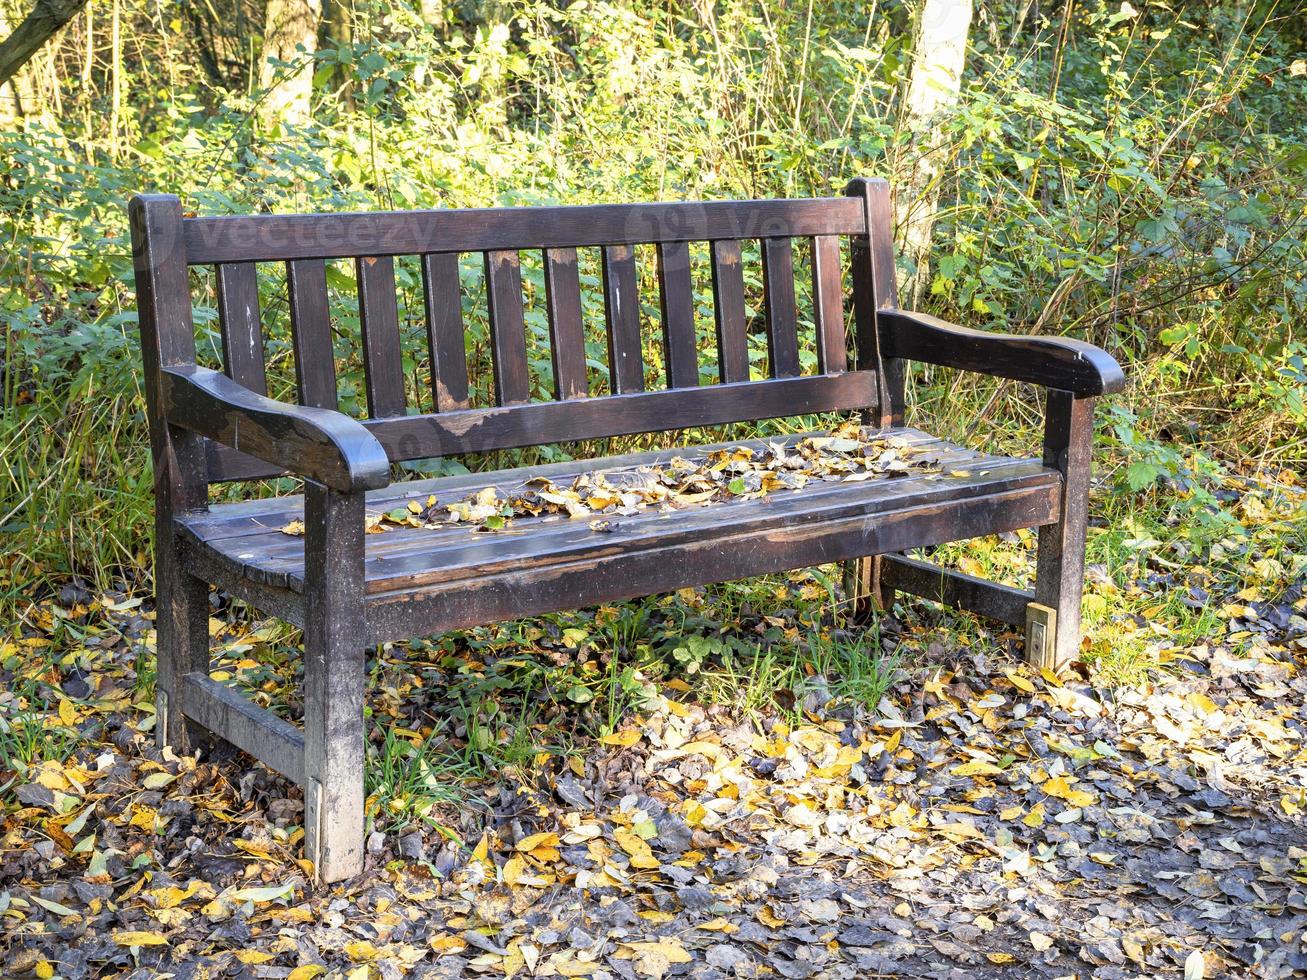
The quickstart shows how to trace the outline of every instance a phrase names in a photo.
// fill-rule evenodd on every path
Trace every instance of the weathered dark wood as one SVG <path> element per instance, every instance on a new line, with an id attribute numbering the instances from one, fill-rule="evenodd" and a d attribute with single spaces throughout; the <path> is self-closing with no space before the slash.
<path id="1" fill-rule="evenodd" d="M 459 256 L 455 253 L 437 253 L 422 256 L 422 267 L 434 408 L 438 412 L 462 410 L 470 407 L 464 331 L 462 316 Z"/>
<path id="2" fill-rule="evenodd" d="M 398 636 L 419 635 L 542 613 L 548 610 L 582 608 L 634 596 L 673 591 L 683 587 L 847 560 L 863 554 L 900 550 L 1039 524 L 1056 512 L 1056 487 L 1033 493 L 1026 490 L 984 496 L 933 509 L 910 508 L 879 513 L 872 519 L 865 516 L 736 534 L 730 524 L 693 543 L 634 551 L 615 550 L 611 555 L 540 569 L 510 570 L 487 577 L 417 589 L 406 588 L 369 596 L 367 619 L 371 643 Z"/>
<path id="3" fill-rule="evenodd" d="M 603 265 L 602 269 L 611 389 L 615 395 L 642 391 L 644 386 L 644 371 L 641 344 L 639 298 L 637 288 L 634 250 L 630 245 L 605 246 L 602 251 Z"/>
<path id="4" fill-rule="evenodd" d="M 1027 605 L 1036 598 L 1033 593 L 901 555 L 882 555 L 880 570 L 886 586 L 895 590 L 906 592 L 943 604 L 973 612 L 1010 625 L 1025 628 Z"/>
<path id="5" fill-rule="evenodd" d="M 492 351 L 496 404 L 502 406 L 522 404 L 530 399 L 530 383 L 527 361 L 520 262 L 517 251 L 486 251 L 485 256 L 485 273 L 487 298 L 492 337 Z"/>
<path id="6" fill-rule="evenodd" d="M 699 384 L 698 354 L 695 331 L 693 290 L 689 249 L 687 242 L 666 242 L 658 245 L 658 271 L 661 319 L 668 388 L 694 387 Z"/>
<path id="7" fill-rule="evenodd" d="M 163 370 L 163 408 L 171 423 L 303 476 L 343 490 L 361 490 L 385 486 L 389 481 L 389 460 L 379 442 L 355 420 L 328 410 L 286 404 L 249 392 L 224 375 L 192 364 Z"/>
<path id="8" fill-rule="evenodd" d="M 195 751 L 207 745 L 210 737 L 201 726 L 189 724 L 179 707 L 182 675 L 195 670 L 209 670 L 208 586 L 188 572 L 179 560 L 174 524 L 176 517 L 207 507 L 206 457 L 203 437 L 169 424 L 164 387 L 164 369 L 194 363 L 196 353 L 180 200 L 170 195 L 145 195 L 134 198 L 129 208 L 144 371 L 144 384 L 154 469 L 155 517 L 155 566 L 157 653 L 156 694 L 157 711 L 156 736 L 161 747 L 170 745 L 179 752 Z"/>
<path id="9" fill-rule="evenodd" d="M 222 733 L 226 740 L 296 783 L 302 783 L 304 776 L 304 735 L 293 725 L 251 702 L 238 692 L 204 673 L 188 673 L 182 679 L 181 710 L 208 730 Z"/>
<path id="10" fill-rule="evenodd" d="M 400 344 L 398 314 L 393 260 L 389 255 L 357 257 L 356 264 L 368 410 L 372 419 L 403 415 L 405 411 L 405 382 Z"/>
<path id="11" fill-rule="evenodd" d="M 310 259 L 287 262 L 287 278 L 290 297 L 290 316 L 295 355 L 296 376 L 300 405 L 335 410 L 338 404 L 338 395 L 325 262 Z"/>
<path id="12" fill-rule="evenodd" d="M 1056 615 L 1051 629 L 1030 629 L 1026 656 L 1032 663 L 1058 670 L 1076 658 L 1079 652 L 1089 485 L 1091 473 L 1094 398 L 1076 398 L 1069 391 L 1048 390 L 1044 442 L 1044 464 L 1063 473 L 1059 522 L 1039 527 L 1035 593 L 1036 601 Z"/>
<path id="13" fill-rule="evenodd" d="M 584 327 L 576 249 L 568 248 L 544 250 L 546 302 L 550 334 L 551 355 L 556 398 L 562 400 L 587 396 L 588 392 Z"/>
<path id="14" fill-rule="evenodd" d="M 742 262 L 740 244 L 738 240 L 721 240 L 711 242 L 713 296 L 720 378 L 723 383 L 749 381 L 748 346 Z"/>
<path id="15" fill-rule="evenodd" d="M 782 237 L 762 239 L 766 321 L 768 334 L 770 375 L 775 378 L 798 376 L 800 371 L 796 319 L 796 309 L 791 239 Z"/>
<path id="16" fill-rule="evenodd" d="M 365 575 L 368 593 L 490 576 L 515 570 L 542 569 L 565 562 L 595 559 L 618 552 L 684 544 L 732 530 L 792 529 L 810 523 L 912 508 L 926 512 L 988 495 L 1023 491 L 1039 495 L 1058 485 L 1057 476 L 1034 461 L 986 460 L 985 475 L 942 479 L 919 478 L 811 485 L 798 493 L 781 493 L 762 500 L 722 502 L 681 511 L 672 522 L 655 508 L 620 518 L 616 531 L 596 534 L 588 519 L 552 520 L 518 519 L 509 535 L 470 533 L 466 528 L 398 529 L 368 537 Z M 210 536 L 205 544 L 258 582 L 303 589 L 303 542 L 266 527 L 237 536 Z"/>
<path id="17" fill-rule="evenodd" d="M 262 328 L 260 320 L 257 267 L 254 263 L 226 263 L 217 266 L 217 293 L 219 318 L 223 349 L 225 373 L 239 384 L 258 394 L 267 394 Z"/>
<path id="18" fill-rule="evenodd" d="M 867 406 L 863 415 L 875 425 L 883 427 L 903 425 L 905 367 L 901 361 L 884 357 L 881 343 L 878 316 L 880 310 L 898 305 L 893 243 L 893 220 L 888 185 L 883 179 L 854 178 L 845 188 L 845 194 L 859 202 L 863 212 L 864 232 L 850 238 L 850 266 L 854 312 L 855 364 L 862 369 L 875 369 L 880 382 L 876 402 Z M 885 583 L 879 555 L 861 559 L 855 567 L 846 569 L 846 580 L 851 586 L 855 615 L 865 614 L 869 601 L 883 611 L 892 610 L 894 590 Z"/>
<path id="19" fill-rule="evenodd" d="M 874 397 L 875 374 L 853 372 L 842 375 L 777 379 L 748 383 L 635 393 L 566 402 L 554 402 L 366 421 L 362 424 L 382 443 L 393 460 L 431 457 L 601 437 L 851 409 L 859 399 Z"/>
<path id="20" fill-rule="evenodd" d="M 364 644 L 858 557 L 854 595 L 873 592 L 886 604 L 897 587 L 1028 626 L 1030 659 L 1058 667 L 1078 650 L 1092 420 L 1092 395 L 1121 386 L 1115 362 L 1087 344 L 976 333 L 897 309 L 889 192 L 883 181 L 854 181 L 843 199 L 376 214 L 183 219 L 177 198 L 150 195 L 132 201 L 131 216 L 156 491 L 159 741 L 185 751 L 219 734 L 300 782 L 306 793 L 306 850 L 323 882 L 351 876 L 363 869 Z M 713 448 L 689 447 L 388 485 L 391 461 L 852 410 L 937 459 L 941 472 L 890 480 L 814 482 L 798 491 L 679 510 L 645 509 L 595 531 L 590 519 L 517 518 L 510 534 L 483 534 L 455 526 L 364 535 L 365 516 L 433 493 L 446 502 L 487 486 L 508 497 L 534 474 L 563 482 L 597 469 L 619 484 L 642 467 Z M 907 357 L 1051 385 L 1043 462 L 985 456 L 900 427 Z M 304 734 L 209 677 L 208 585 L 305 630 Z M 1041 528 L 1034 595 L 887 553 L 1026 526 Z M 339 414 L 324 259 L 356 260 L 370 419 L 360 423 Z M 256 261 L 286 261 L 301 408 L 265 398 Z M 432 413 L 406 416 L 393 255 L 421 256 L 434 396 Z M 460 252 L 484 253 L 497 408 L 470 409 L 458 267 Z M 557 401 L 531 405 L 519 250 L 542 249 Z M 601 248 L 613 394 L 588 399 L 576 247 Z M 634 244 L 656 243 L 667 391 L 645 392 Z M 187 265 L 216 263 L 227 376 L 196 366 Z M 689 242 L 710 242 L 721 384 L 699 386 Z M 751 382 L 740 240 L 761 240 L 771 379 Z M 818 377 L 800 377 L 791 241 L 811 238 Z M 304 477 L 305 495 L 207 508 L 207 479 L 251 478 L 281 471 Z M 838 237 L 849 236 L 857 359 L 849 371 Z M 280 532 L 294 518 L 305 521 L 303 538 Z"/>
<path id="21" fill-rule="evenodd" d="M 813 304 L 819 371 L 831 375 L 848 369 L 841 271 L 839 238 L 835 236 L 818 236 L 813 239 L 812 254 Z"/>
<path id="22" fill-rule="evenodd" d="M 1076 339 L 1000 334 L 962 327 L 926 314 L 894 310 L 882 310 L 879 315 L 882 347 L 887 354 L 1030 383 L 1071 392 L 1079 396 L 1091 396 L 1120 391 L 1124 385 L 1124 374 L 1115 360 L 1099 348 Z"/>
<path id="23" fill-rule="evenodd" d="M 823 199 L 701 202 L 301 215 L 256 215 L 191 218 L 184 223 L 186 253 L 191 264 L 383 255 L 519 250 L 660 242 L 758 238 L 782 233 L 798 237 L 859 234 L 865 232 L 864 215 L 856 203 L 840 197 Z"/>
<path id="24" fill-rule="evenodd" d="M 305 495 L 305 537 L 304 718 L 304 772 L 306 851 L 318 881 L 331 882 L 354 876 L 363 870 L 365 733 L 363 711 L 366 679 L 364 645 L 366 626 L 362 594 L 364 547 L 364 496 L 360 493 L 344 494 L 309 481 Z"/>

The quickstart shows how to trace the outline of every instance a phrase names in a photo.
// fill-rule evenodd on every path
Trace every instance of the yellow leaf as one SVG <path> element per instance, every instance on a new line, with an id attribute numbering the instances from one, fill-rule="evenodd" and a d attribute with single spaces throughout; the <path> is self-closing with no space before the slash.
<path id="1" fill-rule="evenodd" d="M 674 964 L 691 962 L 691 956 L 677 939 L 667 939 L 656 942 L 635 942 L 621 944 L 641 956 L 653 955 L 665 957 L 668 962 Z"/>
<path id="2" fill-rule="evenodd" d="M 709 931 L 719 931 L 729 934 L 738 931 L 739 927 L 723 918 L 719 917 L 699 925 L 698 929 Z"/>
<path id="3" fill-rule="evenodd" d="M 1302 809 L 1298 801 L 1288 795 L 1281 796 L 1280 804 L 1285 814 L 1291 817 L 1297 816 Z"/>
<path id="4" fill-rule="evenodd" d="M 488 853 L 489 844 L 487 835 L 484 834 L 470 856 L 470 861 L 479 862 L 486 862 Z"/>
<path id="5" fill-rule="evenodd" d="M 510 886 L 515 886 L 527 872 L 526 860 L 521 855 L 512 855 L 504 865 L 502 875 L 504 883 Z"/>
<path id="6" fill-rule="evenodd" d="M 951 773 L 956 776 L 967 776 L 972 777 L 1001 775 L 1003 771 L 1000 767 L 980 760 L 974 760 L 955 767 Z"/>
<path id="7" fill-rule="evenodd" d="M 646 869 L 655 869 L 660 867 L 660 863 L 645 840 L 634 833 L 623 828 L 617 828 L 614 832 L 614 837 L 618 844 L 630 857 L 630 863 L 633 868 Z"/>
<path id="8" fill-rule="evenodd" d="M 629 747 L 640 741 L 641 735 L 639 731 L 634 729 L 629 729 L 622 731 L 609 734 L 601 737 L 599 740 L 603 745 L 612 745 L 622 747 Z"/>
<path id="9" fill-rule="evenodd" d="M 540 848 L 557 848 L 560 842 L 558 834 L 549 832 L 530 835 L 517 842 L 515 849 L 520 852 L 530 852 Z"/>
<path id="10" fill-rule="evenodd" d="M 61 722 L 68 727 L 73 727 L 76 723 L 78 719 L 77 711 L 69 700 L 60 698 L 58 705 L 58 712 Z"/>
<path id="11" fill-rule="evenodd" d="M 1072 788 L 1065 776 L 1059 776 L 1050 779 L 1041 786 L 1042 790 L 1049 795 L 1067 802 L 1072 806 L 1082 808 L 1095 802 L 1096 797 L 1089 792 Z"/>
<path id="12" fill-rule="evenodd" d="M 1023 807 L 1018 804 L 1005 808 L 998 813 L 1001 820 L 1008 821 L 1015 819 L 1021 815 L 1023 811 Z"/>
<path id="13" fill-rule="evenodd" d="M 450 934 L 442 934 L 431 938 L 429 945 L 438 955 L 457 954 L 467 948 L 467 942 L 458 935 Z"/>
<path id="14" fill-rule="evenodd" d="M 242 963 L 248 965 L 256 965 L 266 963 L 276 958 L 274 954 L 256 950 L 243 950 L 236 953 L 236 958 Z"/>
<path id="15" fill-rule="evenodd" d="M 1044 804 L 1041 802 L 1035 804 L 1022 820 L 1023 824 L 1032 828 L 1038 828 L 1043 826 L 1045 809 Z"/>
<path id="16" fill-rule="evenodd" d="M 294 968 L 287 977 L 287 980 L 310 980 L 326 972 L 326 968 L 318 964 L 306 964 Z"/>
<path id="17" fill-rule="evenodd" d="M 774 929 L 782 927 L 786 924 L 786 920 L 778 916 L 771 910 L 770 906 L 764 905 L 757 913 L 758 920 L 763 924 Z"/>
<path id="18" fill-rule="evenodd" d="M 126 931 L 113 934 L 113 941 L 120 946 L 146 946 L 165 945 L 168 941 L 166 937 L 159 933 L 140 931 Z"/>
<path id="19" fill-rule="evenodd" d="M 1002 952 L 993 952 L 985 954 L 987 958 L 991 962 L 998 965 L 1002 965 L 1011 963 L 1015 961 L 1015 957 L 1011 954 Z"/>
<path id="20" fill-rule="evenodd" d="M 34 971 L 39 980 L 49 980 L 54 974 L 53 966 L 46 959 L 41 959 L 35 966 Z"/>
<path id="21" fill-rule="evenodd" d="M 349 958 L 355 962 L 369 962 L 379 957 L 379 952 L 373 944 L 365 940 L 356 940 L 345 944 L 344 951 Z"/>
<path id="22" fill-rule="evenodd" d="M 1008 680 L 1018 689 L 1028 693 L 1034 693 L 1036 690 L 1035 685 L 1029 680 L 1013 670 L 1007 670 L 1005 673 Z"/>

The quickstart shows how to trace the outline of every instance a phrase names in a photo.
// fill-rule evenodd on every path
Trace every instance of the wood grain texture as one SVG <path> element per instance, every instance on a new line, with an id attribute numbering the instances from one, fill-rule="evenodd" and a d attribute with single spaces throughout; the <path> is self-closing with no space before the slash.
<path id="1" fill-rule="evenodd" d="M 719 375 L 722 383 L 749 381 L 748 345 L 743 273 L 740 243 L 736 240 L 721 240 L 710 243 L 715 322 L 719 364 Z"/>
<path id="2" fill-rule="evenodd" d="M 389 256 L 360 256 L 356 261 L 366 391 L 369 415 L 373 418 L 400 416 L 405 413 L 405 381 L 402 360 L 393 259 Z"/>
<path id="3" fill-rule="evenodd" d="M 250 392 L 220 373 L 194 365 L 164 369 L 164 407 L 171 424 L 204 436 L 299 475 L 344 490 L 377 488 L 389 483 L 389 461 L 380 443 L 357 421 L 330 410 L 284 404 Z"/>
<path id="4" fill-rule="evenodd" d="M 556 398 L 560 400 L 585 397 L 588 393 L 584 325 L 582 312 L 577 254 L 575 248 L 546 249 L 544 255 L 546 303 L 550 335 L 551 357 Z"/>
<path id="5" fill-rule="evenodd" d="M 847 343 L 845 330 L 844 297 L 840 261 L 840 242 L 837 236 L 819 236 L 812 239 L 813 306 L 819 369 L 821 373 L 832 374 L 847 371 Z"/>
<path id="6" fill-rule="evenodd" d="M 183 223 L 186 254 L 190 264 L 427 253 L 497 251 L 722 239 L 750 239 L 784 234 L 798 236 L 862 234 L 865 230 L 863 210 L 855 203 L 844 198 L 701 202 L 294 215 L 257 215 L 189 218 Z"/>
<path id="7" fill-rule="evenodd" d="M 421 258 L 434 410 L 438 412 L 466 409 L 470 407 L 464 328 L 462 314 L 459 256 L 455 253 L 426 254 Z"/>
<path id="8" fill-rule="evenodd" d="M 642 391 L 644 387 L 644 370 L 640 329 L 640 313 L 634 249 L 630 245 L 604 246 L 602 250 L 602 269 L 611 390 L 615 395 Z"/>
<path id="9" fill-rule="evenodd" d="M 530 399 L 530 380 L 528 371 L 519 254 L 515 251 L 489 251 L 484 254 L 488 310 L 491 326 L 492 354 L 496 404 L 502 406 L 522 404 Z"/>
<path id="10" fill-rule="evenodd" d="M 337 409 L 338 397 L 334 351 L 325 263 L 320 260 L 301 260 L 287 262 L 287 278 L 290 297 L 290 315 L 299 401 L 302 405 L 333 410 Z"/>
<path id="11" fill-rule="evenodd" d="M 202 436 L 168 424 L 164 369 L 195 363 L 196 353 L 180 200 L 172 195 L 142 195 L 131 199 L 129 213 L 144 372 L 144 385 L 154 470 L 155 518 L 154 578 L 156 594 L 157 657 L 156 698 L 158 713 L 156 736 L 160 746 L 171 746 L 180 753 L 204 748 L 209 739 L 202 726 L 188 722 L 180 707 L 182 675 L 192 671 L 209 669 L 208 588 L 181 563 L 174 521 L 181 516 L 207 509 L 207 459 Z"/>
<path id="12" fill-rule="evenodd" d="M 355 876 L 363 870 L 365 735 L 363 713 L 366 681 L 364 641 L 366 626 L 362 595 L 364 503 L 363 493 L 343 494 L 309 481 L 305 495 L 304 741 L 305 847 L 318 881 L 328 883 Z"/>
<path id="13" fill-rule="evenodd" d="M 237 691 L 203 673 L 184 674 L 180 709 L 211 732 L 220 733 L 224 739 L 294 782 L 302 784 L 304 769 L 304 742 L 302 732 L 293 725 L 250 701 Z"/>
<path id="14" fill-rule="evenodd" d="M 940 603 L 979 614 L 1003 623 L 1024 628 L 1027 605 L 1036 598 L 1033 593 L 900 555 L 883 555 L 881 559 L 881 573 L 887 588 L 910 593 Z"/>
<path id="15" fill-rule="evenodd" d="M 967 370 L 1067 391 L 1082 397 L 1117 392 L 1124 388 L 1124 375 L 1118 363 L 1108 354 L 1095 346 L 1075 339 L 1001 334 L 961 327 L 926 314 L 893 310 L 883 310 L 879 313 L 882 349 L 889 355 Z"/>
<path id="16" fill-rule="evenodd" d="M 255 263 L 227 263 L 217 265 L 217 291 L 219 322 L 223 349 L 225 373 L 243 387 L 260 394 L 267 393 L 263 334 L 260 319 L 257 267 Z"/>
<path id="17" fill-rule="evenodd" d="M 693 387 L 699 384 L 698 354 L 695 329 L 693 288 L 689 248 L 687 242 L 666 242 L 658 245 L 658 278 L 663 342 L 669 388 Z"/>
<path id="18" fill-rule="evenodd" d="M 774 237 L 762 239 L 765 307 L 768 338 L 770 375 L 774 378 L 796 376 L 800 374 L 793 263 L 791 239 Z"/>
<path id="19" fill-rule="evenodd" d="M 1036 601 L 1056 612 L 1056 626 L 1053 636 L 1041 649 L 1036 645 L 1028 646 L 1027 655 L 1035 664 L 1059 670 L 1078 656 L 1081 637 L 1081 612 L 1093 436 L 1094 398 L 1077 398 L 1070 392 L 1053 389 L 1047 395 L 1044 446 L 1044 464 L 1062 473 L 1060 521 L 1039 529 L 1035 591 Z"/>

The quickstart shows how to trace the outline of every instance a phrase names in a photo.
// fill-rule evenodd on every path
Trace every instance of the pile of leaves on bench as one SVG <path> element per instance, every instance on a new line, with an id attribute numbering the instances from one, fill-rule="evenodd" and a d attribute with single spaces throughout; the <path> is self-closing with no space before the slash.
<path id="1" fill-rule="evenodd" d="M 786 490 L 796 491 L 813 482 L 846 482 L 940 473 L 937 455 L 922 451 L 903 438 L 882 435 L 851 420 L 822 436 L 808 436 L 790 444 L 778 440 L 760 448 L 742 445 L 713 450 L 696 459 L 675 457 L 663 464 L 627 470 L 579 474 L 568 486 L 559 486 L 545 476 L 532 478 L 502 498 L 500 488 L 489 486 L 447 504 L 432 494 L 367 518 L 369 533 L 383 532 L 394 526 L 436 529 L 460 524 L 478 531 L 502 531 L 516 518 L 539 517 L 550 519 L 633 514 L 652 505 L 674 509 L 735 499 L 751 499 Z M 295 520 L 280 529 L 288 535 L 303 535 L 303 521 Z M 603 520 L 591 524 L 597 532 L 611 529 Z"/>

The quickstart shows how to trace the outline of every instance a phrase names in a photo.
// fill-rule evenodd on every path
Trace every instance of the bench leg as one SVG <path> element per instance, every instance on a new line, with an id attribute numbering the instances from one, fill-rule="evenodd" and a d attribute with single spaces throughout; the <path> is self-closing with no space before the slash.
<path id="1" fill-rule="evenodd" d="M 365 755 L 364 717 L 365 675 L 363 592 L 363 556 L 364 496 L 360 493 L 347 495 L 307 482 L 305 497 L 306 546 L 304 660 L 304 773 L 306 856 L 313 862 L 318 882 L 335 882 L 361 873 L 364 861 L 364 777 Z"/>
<path id="2" fill-rule="evenodd" d="M 210 669 L 210 651 L 208 627 L 208 584 L 185 571 L 176 552 L 176 544 L 167 528 L 158 528 L 156 534 L 156 740 L 160 748 L 169 747 L 178 754 L 191 754 L 210 747 L 213 737 L 205 728 L 183 713 L 182 679 L 189 673 L 198 672 L 207 677 Z"/>
<path id="3" fill-rule="evenodd" d="M 884 564 L 881 556 L 870 556 L 844 562 L 844 587 L 846 597 L 850 600 L 854 620 L 865 620 L 872 611 L 885 612 L 891 609 L 894 599 L 894 590 L 887 582 L 884 575 Z"/>
<path id="4" fill-rule="evenodd" d="M 1081 615 L 1092 447 L 1094 398 L 1075 398 L 1065 391 L 1049 390 L 1048 395 L 1044 445 L 1044 464 L 1059 469 L 1063 476 L 1061 521 L 1039 528 L 1035 596 L 1027 611 L 1027 659 L 1032 665 L 1058 670 L 1077 658 L 1081 640 Z"/>

